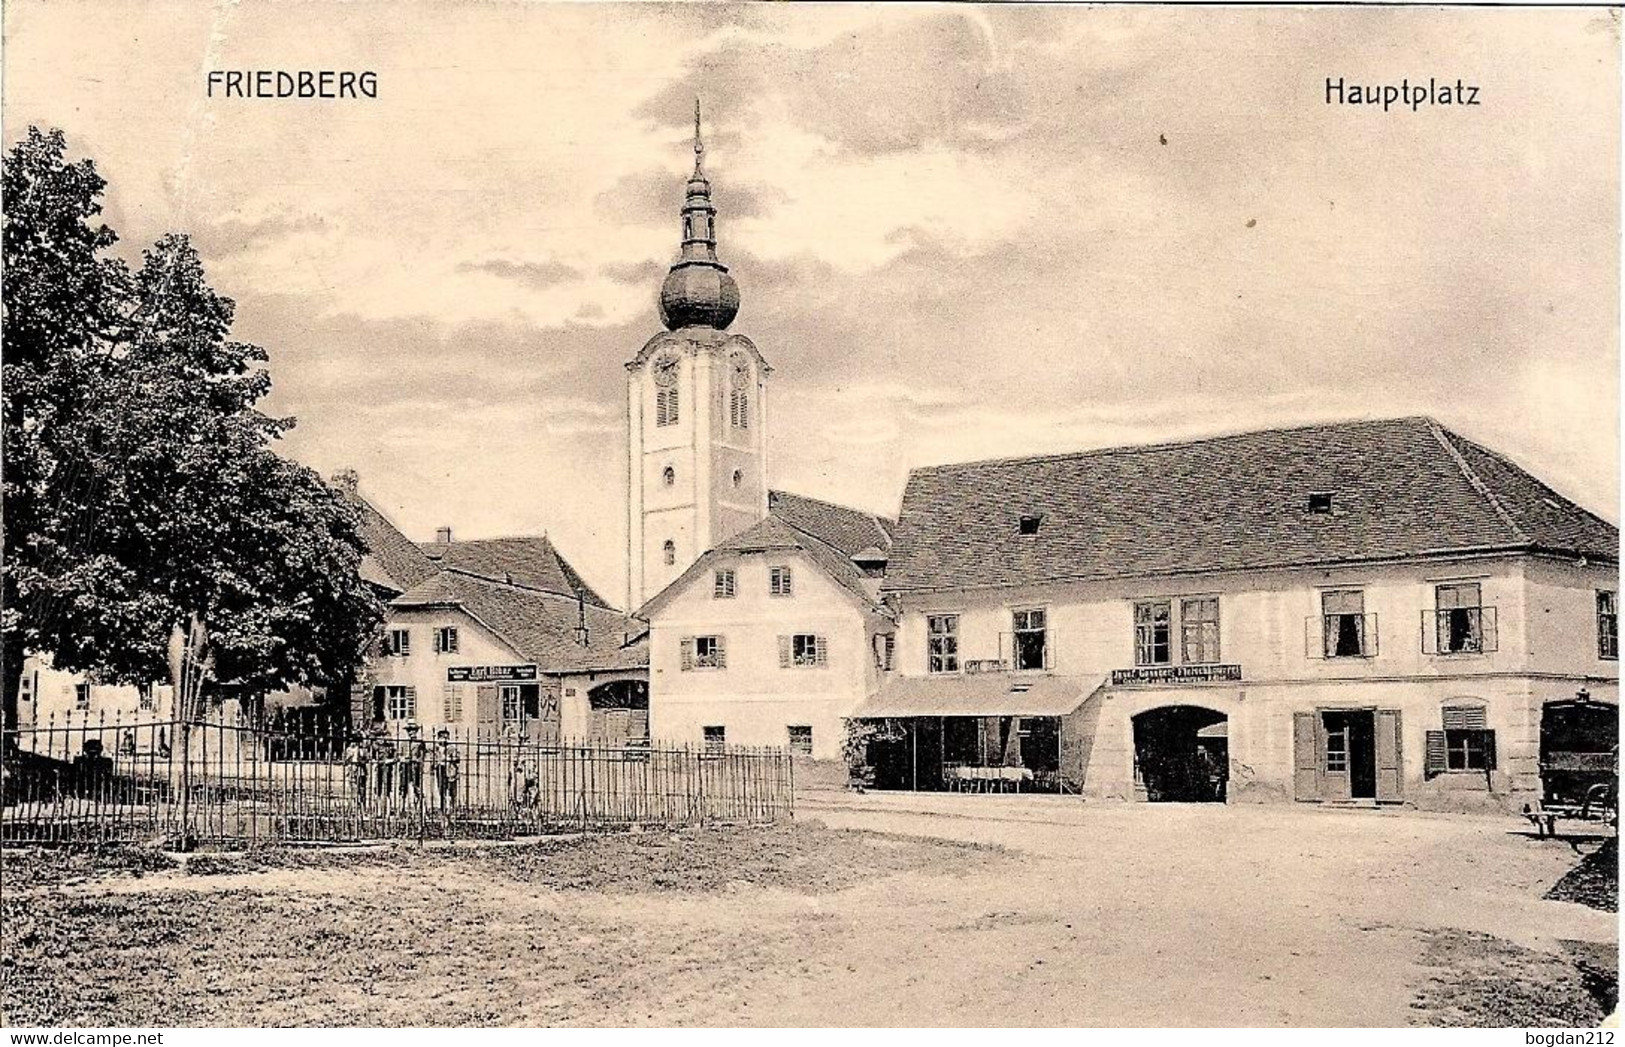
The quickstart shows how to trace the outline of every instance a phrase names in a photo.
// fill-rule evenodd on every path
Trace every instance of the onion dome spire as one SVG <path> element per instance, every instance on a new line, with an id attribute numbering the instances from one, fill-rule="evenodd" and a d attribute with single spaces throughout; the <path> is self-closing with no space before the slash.
<path id="1" fill-rule="evenodd" d="M 660 295 L 660 312 L 663 323 L 670 331 L 689 326 L 705 326 L 725 330 L 739 311 L 740 299 L 738 285 L 716 255 L 715 208 L 711 202 L 711 187 L 703 169 L 704 146 L 701 134 L 700 102 L 696 98 L 694 146 L 695 168 L 687 182 L 685 201 L 681 211 L 682 219 L 681 255 L 666 277 Z"/>

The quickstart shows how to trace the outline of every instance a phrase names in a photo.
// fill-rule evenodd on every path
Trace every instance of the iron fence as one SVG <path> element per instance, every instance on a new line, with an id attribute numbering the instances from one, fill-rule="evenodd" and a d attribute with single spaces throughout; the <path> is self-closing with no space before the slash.
<path id="1" fill-rule="evenodd" d="M 249 721 L 222 712 L 200 721 L 119 720 L 38 725 L 15 731 L 0 749 L 0 842 L 220 844 L 245 847 L 283 842 L 346 842 L 386 838 L 507 838 L 568 828 L 646 823 L 678 825 L 715 821 L 764 822 L 789 816 L 792 808 L 791 761 L 786 750 L 729 747 L 720 752 L 698 746 L 616 745 L 484 729 L 444 730 L 427 737 L 398 725 L 363 735 L 317 721 Z"/>

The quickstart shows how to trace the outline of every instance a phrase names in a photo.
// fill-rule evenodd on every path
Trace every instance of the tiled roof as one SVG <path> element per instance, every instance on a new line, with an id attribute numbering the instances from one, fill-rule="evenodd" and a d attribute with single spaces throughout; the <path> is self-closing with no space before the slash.
<path id="1" fill-rule="evenodd" d="M 587 602 L 584 607 L 588 633 L 586 646 L 577 641 L 575 632 L 582 609 L 574 597 L 507 584 L 450 569 L 444 570 L 390 602 L 394 608 L 461 607 L 544 673 L 577 672 L 640 668 L 647 666 L 646 623 Z"/>
<path id="2" fill-rule="evenodd" d="M 895 526 L 894 522 L 860 510 L 782 491 L 769 491 L 769 512 L 795 527 L 818 538 L 849 556 L 869 547 L 876 547 L 883 551 L 890 547 Z"/>
<path id="3" fill-rule="evenodd" d="M 363 538 L 367 546 L 359 572 L 363 580 L 394 592 L 403 592 L 436 574 L 439 568 L 410 540 L 403 535 L 386 517 L 359 494 L 347 492 L 346 496 L 357 509 L 361 517 Z"/>
<path id="4" fill-rule="evenodd" d="M 509 579 L 516 584 L 572 597 L 579 590 L 589 603 L 605 608 L 611 605 L 595 592 L 554 547 L 546 536 L 532 536 L 473 540 L 465 541 L 420 543 L 421 551 L 442 566 L 500 581 Z"/>
<path id="5" fill-rule="evenodd" d="M 1552 550 L 1618 562 L 1618 528 L 1567 500 L 1507 460 L 1424 417 L 1308 426 L 1180 443 L 919 468 L 910 473 L 883 589 L 890 591 L 1026 584 L 1048 580 L 1143 576 L 1412 557 L 1482 549 Z M 1331 513 L 1310 512 L 1310 493 L 1331 494 Z M 1018 534 L 1022 516 L 1040 517 L 1036 535 Z"/>

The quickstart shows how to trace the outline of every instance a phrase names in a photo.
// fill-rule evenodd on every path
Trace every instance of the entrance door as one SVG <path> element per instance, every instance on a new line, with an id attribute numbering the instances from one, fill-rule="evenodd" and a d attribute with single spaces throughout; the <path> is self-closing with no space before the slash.
<path id="1" fill-rule="evenodd" d="M 1343 800 L 1399 800 L 1401 793 L 1401 766 L 1399 716 L 1398 710 L 1318 710 L 1318 714 L 1300 713 L 1295 715 L 1295 793 L 1298 799 Z"/>

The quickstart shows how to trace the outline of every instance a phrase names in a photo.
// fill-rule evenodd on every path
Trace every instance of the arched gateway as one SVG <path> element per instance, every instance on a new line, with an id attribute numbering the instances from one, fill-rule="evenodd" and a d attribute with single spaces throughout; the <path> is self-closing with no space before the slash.
<path id="1" fill-rule="evenodd" d="M 1224 713 L 1194 705 L 1168 705 L 1147 710 L 1132 717 L 1136 795 L 1152 802 L 1225 802 L 1228 776 L 1228 718 Z"/>

